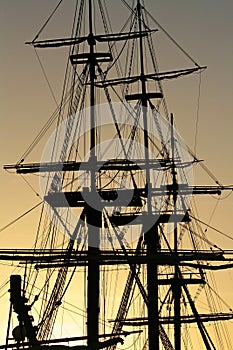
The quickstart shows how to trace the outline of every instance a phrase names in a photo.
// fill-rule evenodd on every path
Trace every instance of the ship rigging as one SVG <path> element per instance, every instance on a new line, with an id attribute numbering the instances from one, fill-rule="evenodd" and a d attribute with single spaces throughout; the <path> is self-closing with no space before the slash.
<path id="1" fill-rule="evenodd" d="M 225 186 L 216 181 L 213 186 L 193 185 L 193 167 L 197 165 L 206 169 L 201 161 L 185 144 L 175 128 L 174 115 L 168 112 L 162 81 L 202 72 L 206 67 L 200 65 L 182 48 L 178 45 L 184 55 L 191 60 L 193 67 L 160 71 L 155 57 L 154 38 L 162 28 L 147 10 L 143 2 L 137 0 L 132 8 L 123 1 L 131 14 L 120 31 L 112 33 L 105 1 L 77 0 L 71 38 L 38 40 L 41 32 L 28 44 L 39 50 L 68 48 L 69 54 L 61 103 L 43 130 L 16 164 L 3 166 L 7 170 L 13 170 L 20 175 L 37 174 L 41 176 L 42 208 L 35 247 L 16 251 L 0 250 L 0 260 L 18 261 L 24 268 L 23 278 L 15 273 L 10 278 L 10 309 L 6 343 L 2 348 L 27 348 L 88 350 L 123 347 L 124 337 L 134 337 L 134 348 L 176 350 L 191 349 L 194 332 L 189 325 L 195 324 L 201 344 L 209 350 L 218 348 L 204 323 L 214 321 L 218 344 L 221 344 L 217 322 L 233 318 L 232 310 L 225 312 L 211 312 L 199 312 L 196 302 L 200 294 L 205 294 L 214 304 L 213 291 L 208 275 L 210 271 L 232 268 L 232 250 L 224 250 L 207 238 L 195 213 L 192 198 L 197 195 L 219 195 L 233 190 L 233 186 Z M 85 320 L 83 335 L 56 339 L 51 339 L 59 309 L 75 278 L 80 272 L 85 276 L 78 280 L 83 289 L 81 305 L 85 310 L 82 315 Z M 48 141 L 41 162 L 28 164 L 25 159 L 56 117 L 57 121 L 56 129 Z M 107 283 L 107 274 L 111 272 L 116 280 L 114 294 Z M 12 329 L 13 341 L 10 337 L 12 313 L 17 316 L 16 326 Z M 38 320 L 34 322 L 34 305 L 40 305 Z M 115 303 L 119 298 L 119 306 L 113 305 L 111 315 L 106 308 Z M 35 288 L 40 277 L 44 281 L 37 292 Z M 76 281 L 72 290 L 77 295 L 80 288 Z M 122 267 L 123 278 L 119 281 L 118 274 Z M 94 19 L 99 9 L 99 23 Z M 75 342 L 73 346 L 63 344 L 67 342 Z M 98 29 L 101 22 L 104 34 Z M 231 344 L 228 338 L 224 344 Z"/>

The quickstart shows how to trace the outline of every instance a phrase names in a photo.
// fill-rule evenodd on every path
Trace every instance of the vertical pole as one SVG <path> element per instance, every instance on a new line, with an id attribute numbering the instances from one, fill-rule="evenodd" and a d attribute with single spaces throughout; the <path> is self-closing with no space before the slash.
<path id="1" fill-rule="evenodd" d="M 181 333 L 180 308 L 181 288 L 179 274 L 179 266 L 175 264 L 174 279 L 173 285 L 174 307 L 174 341 L 176 350 L 181 350 Z M 172 179 L 173 199 L 174 211 L 174 215 L 176 218 L 177 210 L 176 206 L 177 198 L 177 191 L 178 187 L 176 174 L 175 159 L 175 150 L 174 127 L 174 118 L 172 113 L 171 116 L 171 141 L 172 163 Z M 174 251 L 177 255 L 178 247 L 178 230 L 176 220 L 174 226 Z"/>
<path id="2" fill-rule="evenodd" d="M 145 235 L 145 240 L 147 247 L 147 255 L 148 259 L 147 266 L 147 281 L 148 303 L 148 350 L 159 350 L 160 343 L 159 338 L 159 328 L 160 326 L 159 321 L 159 312 L 158 301 L 159 295 L 158 290 L 159 292 L 158 286 L 159 288 L 158 281 L 158 265 L 150 259 L 150 257 L 156 255 L 158 251 L 159 247 L 159 241 L 158 226 L 156 223 Z"/>
<path id="3" fill-rule="evenodd" d="M 88 229 L 88 275 L 87 308 L 87 341 L 89 349 L 93 349 L 94 350 L 98 348 L 99 336 L 99 281 L 100 275 L 98 258 L 100 254 L 99 245 L 101 221 L 101 213 L 86 204 L 85 210 L 86 214 Z M 88 42 L 90 50 L 89 60 L 90 74 L 90 126 L 91 130 L 90 135 L 90 167 L 91 165 L 90 174 L 91 178 L 90 191 L 95 193 L 96 189 L 95 177 L 96 167 L 96 163 L 95 148 L 96 144 L 95 133 L 95 89 L 94 85 L 95 79 L 95 65 L 96 65 L 94 53 L 95 40 L 93 36 L 92 13 L 92 0 L 89 0 L 89 35 Z"/>
<path id="4" fill-rule="evenodd" d="M 99 280 L 100 276 L 99 267 L 99 263 L 98 259 L 100 254 L 99 247 L 99 227 L 101 227 L 101 223 L 102 213 L 88 206 L 87 207 L 86 212 L 88 224 L 88 287 L 87 296 L 88 300 L 87 311 L 87 335 L 88 347 L 94 350 L 98 349 L 99 335 Z"/>
<path id="5" fill-rule="evenodd" d="M 173 287 L 174 303 L 174 330 L 175 344 L 175 348 L 176 350 L 180 350 L 181 348 L 181 331 L 180 312 L 180 307 L 181 289 L 179 275 L 179 268 L 176 264 L 175 268 L 174 283 Z"/>
<path id="6" fill-rule="evenodd" d="M 89 32 L 90 30 L 88 41 L 89 46 L 90 50 L 89 62 L 90 68 L 90 105 L 91 109 L 90 114 L 90 126 L 91 130 L 90 143 L 91 158 L 95 155 L 94 151 L 95 143 L 96 145 L 95 138 L 95 115 L 94 111 L 95 101 L 95 89 L 94 85 L 95 79 L 95 61 L 94 52 L 95 40 L 93 36 L 92 14 L 92 0 L 89 0 Z"/>
<path id="7" fill-rule="evenodd" d="M 151 261 L 149 257 L 157 254 L 159 243 L 158 226 L 156 223 L 149 231 L 145 233 L 145 239 L 147 247 L 147 254 L 148 258 L 147 267 L 147 281 L 148 303 L 148 338 L 149 350 L 159 350 L 159 328 L 158 291 L 158 266 L 155 262 Z M 150 186 L 151 186 L 150 181 L 149 156 L 148 130 L 147 115 L 147 108 L 148 104 L 147 99 L 146 82 L 144 68 L 144 63 L 143 40 L 141 35 L 139 39 L 139 45 L 141 72 L 140 78 L 141 82 L 142 96 L 141 100 L 142 104 L 144 135 L 145 160 L 146 170 L 146 178 L 149 188 Z M 140 0 L 138 0 L 137 5 L 138 18 L 139 26 L 139 33 L 142 33 L 142 24 L 141 7 Z M 149 195 L 147 199 L 147 206 L 148 214 L 151 215 L 152 211 L 150 194 L 150 190 L 148 190 Z"/>
<path id="8" fill-rule="evenodd" d="M 149 187 L 150 185 L 150 180 L 149 159 L 149 152 L 148 133 L 147 112 L 147 105 L 148 107 L 146 92 L 146 84 L 144 68 L 144 60 L 143 45 L 143 41 L 142 36 L 141 34 L 139 39 L 140 61 L 140 65 L 141 73 L 140 78 L 141 82 L 142 96 L 141 100 L 142 104 L 143 121 L 144 135 L 144 144 L 145 154 L 146 176 L 146 180 L 148 184 Z M 139 28 L 139 33 L 142 33 L 141 14 L 141 7 L 140 0 L 138 0 L 137 7 L 138 16 Z M 148 213 L 151 213 L 152 210 L 151 205 L 151 199 L 148 195 L 147 202 Z M 149 190 L 148 193 L 150 192 Z"/>

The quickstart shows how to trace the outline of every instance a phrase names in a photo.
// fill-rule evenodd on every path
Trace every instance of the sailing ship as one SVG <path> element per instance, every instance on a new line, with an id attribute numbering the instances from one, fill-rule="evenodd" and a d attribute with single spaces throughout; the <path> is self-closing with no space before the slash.
<path id="1" fill-rule="evenodd" d="M 90 350 L 99 349 L 192 349 L 197 346 L 201 349 L 232 349 L 231 339 L 224 323 L 233 318 L 233 313 L 215 290 L 213 271 L 232 268 L 232 250 L 222 249 L 207 236 L 203 227 L 208 227 L 197 214 L 193 197 L 205 195 L 219 196 L 224 192 L 232 191 L 233 187 L 220 184 L 204 164 L 185 143 L 175 128 L 174 116 L 168 111 L 162 81 L 202 72 L 206 67 L 200 65 L 180 47 L 146 9 L 144 2 L 137 0 L 133 7 L 123 0 L 128 16 L 119 31 L 112 32 L 109 14 L 105 1 L 79 0 L 76 4 L 71 37 L 40 40 L 39 36 L 60 5 L 61 1 L 33 41 L 29 42 L 36 50 L 68 48 L 68 57 L 61 101 L 54 113 L 17 164 L 3 166 L 7 170 L 14 170 L 28 179 L 31 174 L 39 175 L 40 181 L 41 210 L 34 246 L 30 249 L 1 250 L 1 260 L 20 262 L 21 272 L 12 274 L 9 279 L 9 319 L 6 331 L 6 342 L 0 348 L 26 349 L 30 348 Z M 156 59 L 154 41 L 158 31 L 163 31 L 192 63 L 192 67 L 160 71 Z M 47 141 L 41 160 L 37 163 L 27 163 L 26 158 L 55 121 L 57 126 Z M 193 166 L 198 166 L 215 180 L 214 186 L 193 185 Z"/>

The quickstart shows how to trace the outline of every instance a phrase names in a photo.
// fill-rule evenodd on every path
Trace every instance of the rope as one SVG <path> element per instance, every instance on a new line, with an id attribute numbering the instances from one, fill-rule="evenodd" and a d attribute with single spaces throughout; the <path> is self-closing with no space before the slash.
<path id="1" fill-rule="evenodd" d="M 185 51 L 179 43 L 166 31 L 164 27 L 162 27 L 158 21 L 144 8 L 144 9 L 147 14 L 165 34 L 184 54 L 187 57 L 194 63 L 194 65 L 200 68 L 200 65 L 188 54 L 186 50 Z"/>
<path id="2" fill-rule="evenodd" d="M 45 22 L 43 26 L 41 28 L 38 33 L 32 41 L 32 43 L 37 39 L 38 39 L 39 36 L 44 29 L 46 27 L 50 20 L 53 16 L 61 4 L 63 0 L 60 0 L 59 2 L 48 18 Z"/>
<path id="3" fill-rule="evenodd" d="M 58 103 L 57 101 L 51 85 L 48 78 L 44 68 L 41 61 L 36 49 L 34 48 L 35 53 L 37 58 L 43 74 L 47 83 L 53 99 L 57 107 L 58 107 Z"/>
<path id="4" fill-rule="evenodd" d="M 165 29 L 145 8 L 143 8 L 146 13 L 156 24 L 165 34 L 181 51 L 185 54 L 185 56 L 189 58 L 194 64 L 196 66 L 200 68 L 200 66 L 182 47 Z M 125 0 L 121 0 L 126 7 L 133 13 L 135 13 L 134 9 L 129 6 Z M 145 28 L 147 26 L 144 21 Z"/>
<path id="5" fill-rule="evenodd" d="M 232 237 L 229 235 L 225 233 L 220 230 L 219 230 L 212 226 L 199 219 L 195 217 L 190 214 L 188 215 L 191 217 L 195 220 L 203 224 L 209 228 L 212 229 L 217 232 L 230 239 L 233 240 L 233 237 Z"/>
<path id="6" fill-rule="evenodd" d="M 58 113 L 60 109 L 65 107 L 69 100 L 69 96 L 67 96 L 67 98 L 63 105 L 61 107 L 57 107 L 48 120 L 37 135 L 29 146 L 20 158 L 18 162 L 16 163 L 18 164 L 22 163 L 24 160 L 32 151 L 49 129 L 54 122 L 58 117 L 59 116 Z"/>
<path id="7" fill-rule="evenodd" d="M 29 182 L 30 181 L 26 180 L 26 178 L 20 174 L 22 179 L 23 179 L 30 188 L 38 198 L 39 196 L 41 200 L 42 198 L 41 199 L 40 194 L 37 192 L 36 191 L 33 187 Z"/>
<path id="8" fill-rule="evenodd" d="M 195 131 L 194 148 L 194 153 L 197 154 L 197 142 L 198 132 L 199 116 L 200 103 L 201 87 L 201 70 L 199 73 L 199 79 L 198 94 L 197 109 L 196 120 Z"/>
<path id="9" fill-rule="evenodd" d="M 0 233 L 2 232 L 9 227 L 18 221 L 32 211 L 38 207 L 44 202 L 42 200 L 41 202 L 37 204 L 33 207 L 19 216 L 15 219 L 13 220 L 9 223 L 1 228 L 0 229 Z"/>
<path id="10" fill-rule="evenodd" d="M 210 170 L 201 160 L 200 162 L 197 156 L 194 151 L 192 151 L 190 147 L 186 144 L 185 146 L 187 147 L 188 151 L 190 154 L 194 159 L 194 163 L 197 162 L 216 184 L 221 187 L 226 187 L 224 186 L 223 185 Z"/>

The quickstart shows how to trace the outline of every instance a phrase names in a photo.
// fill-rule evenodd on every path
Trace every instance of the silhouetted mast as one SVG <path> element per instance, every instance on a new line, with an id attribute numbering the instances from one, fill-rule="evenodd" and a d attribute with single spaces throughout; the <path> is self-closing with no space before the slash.
<path id="1" fill-rule="evenodd" d="M 94 350 L 98 347 L 99 337 L 99 290 L 100 288 L 99 284 L 100 277 L 98 257 L 100 253 L 99 251 L 99 247 L 101 220 L 102 213 L 92 208 L 86 203 L 84 207 L 84 213 L 86 210 L 86 216 L 88 228 L 88 255 L 97 257 L 96 261 L 88 259 L 88 270 L 87 293 L 87 344 L 89 348 Z M 95 135 L 96 131 L 95 126 L 95 88 L 94 84 L 95 80 L 95 71 L 96 63 L 94 49 L 96 43 L 93 35 L 92 0 L 89 0 L 89 35 L 87 41 L 90 49 L 88 58 L 90 70 L 90 124 L 91 128 L 90 135 L 90 175 L 91 179 L 90 184 L 90 189 L 91 193 L 96 192 L 96 164 L 97 166 L 95 151 L 96 142 Z"/>

